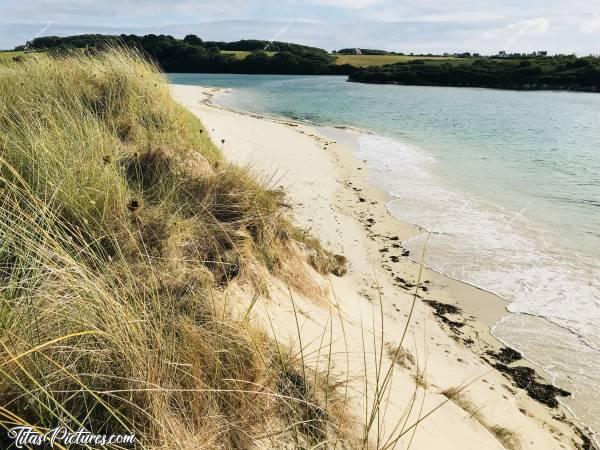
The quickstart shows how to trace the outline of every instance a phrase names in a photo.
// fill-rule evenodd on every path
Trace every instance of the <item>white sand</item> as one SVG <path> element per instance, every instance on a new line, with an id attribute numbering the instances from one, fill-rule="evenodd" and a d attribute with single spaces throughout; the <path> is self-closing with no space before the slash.
<path id="1" fill-rule="evenodd" d="M 403 223 L 390 216 L 385 208 L 386 195 L 366 183 L 366 165 L 354 157 L 351 149 L 335 143 L 312 128 L 286 121 L 235 112 L 210 104 L 208 88 L 175 85 L 172 90 L 174 97 L 199 117 L 226 157 L 242 165 L 250 165 L 256 175 L 286 188 L 297 223 L 321 239 L 326 247 L 349 258 L 350 270 L 344 277 L 314 277 L 327 291 L 326 300 L 305 298 L 294 292 L 293 303 L 283 282 L 273 281 L 269 299 L 262 297 L 253 310 L 256 316 L 280 341 L 303 344 L 307 364 L 324 369 L 325 354 L 331 354 L 336 377 L 347 381 L 358 431 L 365 422 L 365 404 L 372 405 L 377 383 L 392 365 L 385 345 L 397 346 L 409 317 L 410 321 L 403 345 L 413 355 L 415 362 L 406 368 L 395 364 L 391 386 L 385 393 L 384 404 L 370 434 L 372 443 L 379 448 L 401 435 L 397 448 L 432 449 L 500 449 L 505 448 L 488 428 L 495 426 L 507 428 L 518 437 L 520 449 L 574 448 L 579 439 L 570 426 L 551 417 L 563 410 L 551 410 L 533 400 L 478 356 L 485 348 L 498 348 L 498 343 L 489 335 L 489 326 L 504 313 L 504 303 L 493 295 L 430 271 L 424 271 L 422 280 L 428 280 L 428 292 L 419 292 L 423 297 L 460 305 L 466 316 L 474 316 L 455 338 L 435 320 L 429 306 L 417 298 L 412 315 L 413 295 L 394 284 L 393 278 L 398 276 L 416 282 L 419 266 L 406 257 L 393 264 L 388 257 L 399 252 L 386 237 L 398 236 L 401 241 L 420 231 L 414 227 Z M 443 396 L 440 391 L 467 385 L 463 394 L 478 412 L 472 416 Z M 239 287 L 237 293 L 241 299 L 249 299 L 253 293 L 249 288 Z M 416 386 L 415 375 L 421 372 L 427 387 Z M 414 428 L 410 428 L 418 419 L 443 404 Z M 298 314 L 302 334 L 298 337 L 294 309 Z M 475 340 L 470 349 L 462 342 L 466 337 Z M 370 228 L 366 227 L 369 217 L 376 223 Z"/>

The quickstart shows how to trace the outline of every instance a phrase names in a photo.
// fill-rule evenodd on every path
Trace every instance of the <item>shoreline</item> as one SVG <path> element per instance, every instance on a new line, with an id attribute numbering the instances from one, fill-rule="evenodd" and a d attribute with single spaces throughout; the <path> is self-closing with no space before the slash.
<path id="1" fill-rule="evenodd" d="M 486 354 L 502 352 L 505 348 L 520 353 L 519 365 L 530 367 L 535 370 L 535 374 L 545 382 L 559 389 L 562 389 L 553 383 L 552 376 L 534 362 L 528 359 L 526 355 L 517 350 L 492 333 L 494 326 L 511 315 L 518 314 L 507 310 L 510 302 L 494 292 L 470 282 L 456 278 L 423 264 L 431 279 L 433 273 L 435 278 L 450 280 L 446 288 L 453 291 L 450 299 L 452 304 L 461 310 L 460 317 L 467 323 L 469 317 L 475 317 L 477 323 L 472 325 L 476 336 L 474 345 L 465 344 L 469 339 L 473 338 L 472 334 L 462 340 L 465 348 L 481 356 Z M 388 215 L 392 220 L 401 223 L 406 227 L 412 228 L 412 234 L 402 240 L 407 240 L 429 231 L 417 224 L 407 222 L 393 215 L 386 205 L 395 197 L 375 185 L 365 176 L 363 181 L 366 183 L 369 196 L 379 196 L 385 199 L 385 208 Z M 582 428 L 589 432 L 589 428 L 584 424 L 568 406 L 559 401 L 561 407 L 568 411 L 568 415 Z M 341 151 L 351 151 L 351 158 L 367 163 L 357 157 L 358 143 L 353 143 Z M 356 133 L 376 134 L 370 131 L 344 127 L 340 129 L 345 133 Z M 318 126 L 316 130 L 326 133 L 340 130 L 329 126 Z M 480 298 L 475 299 L 470 291 L 474 289 L 481 292 L 486 298 L 482 302 Z M 414 257 L 410 255 L 404 257 L 411 261 L 413 265 L 419 266 L 420 262 Z M 346 170 L 349 161 L 344 161 L 337 169 Z M 556 325 L 541 316 L 534 316 L 551 324 Z M 494 361 L 492 356 L 491 361 L 485 360 L 493 367 Z M 240 115 L 246 112 L 231 109 Z M 477 340 L 483 340 L 483 346 L 478 345 Z M 480 328 L 484 328 L 484 333 L 479 334 Z M 448 334 L 453 337 L 451 327 Z"/>
<path id="2" fill-rule="evenodd" d="M 471 89 L 487 89 L 518 92 L 564 92 L 587 93 L 599 93 L 600 91 L 594 87 L 587 88 L 553 87 L 521 87 L 513 85 L 509 85 L 506 87 L 491 86 L 469 85 L 467 84 L 463 85 L 457 84 L 453 85 L 435 84 L 408 84 L 400 82 L 388 81 L 390 82 L 377 82 L 357 81 L 348 79 L 347 81 L 353 83 L 371 84 L 380 85 L 411 86 L 438 87 L 448 88 Z"/>
<path id="3" fill-rule="evenodd" d="M 203 102 L 208 106 L 225 110 L 233 113 L 284 124 L 293 124 L 310 127 L 334 139 L 338 139 L 342 136 L 334 136 L 340 132 L 350 136 L 351 140 L 355 140 L 357 134 L 376 135 L 372 131 L 364 129 L 342 125 L 338 126 L 330 125 L 324 125 L 309 121 L 305 121 L 279 116 L 242 110 L 221 105 L 213 100 L 218 94 L 228 93 L 228 88 L 211 88 L 206 93 L 206 98 Z M 494 292 L 470 282 L 453 277 L 424 264 L 427 270 L 455 282 L 483 292 L 491 298 L 494 303 L 492 317 L 485 317 L 489 315 L 480 313 L 479 319 L 491 328 L 487 331 L 492 339 L 500 346 L 509 347 L 491 332 L 492 327 L 505 317 L 515 313 L 510 312 L 507 308 L 510 302 Z M 394 199 L 392 195 L 370 182 L 365 174 L 364 181 L 371 195 L 384 199 L 386 212 L 394 220 L 400 222 L 405 227 L 411 228 L 411 234 L 403 240 L 409 239 L 428 231 L 420 225 L 408 222 L 394 216 L 388 208 L 388 203 Z M 342 145 L 350 152 L 353 159 L 361 161 L 356 154 L 359 145 L 355 142 L 350 143 L 346 142 Z M 337 167 L 341 170 L 346 170 L 349 161 L 344 161 Z M 528 362 L 544 373 L 543 368 L 524 357 Z M 417 265 L 421 264 L 415 259 L 409 256 L 405 257 Z M 469 305 L 480 311 L 475 305 Z M 339 158 L 344 156 L 337 154 Z M 535 316 L 543 319 L 543 316 Z M 545 378 L 550 376 L 544 374 Z"/>
<path id="4" fill-rule="evenodd" d="M 360 160 L 356 153 L 359 149 L 358 143 L 349 141 L 355 141 L 358 135 L 378 135 L 370 130 L 344 125 L 325 125 L 307 120 L 302 120 L 238 109 L 222 105 L 212 100 L 218 95 L 230 93 L 230 88 L 210 88 L 210 92 L 206 94 L 206 104 L 213 107 L 223 109 L 238 114 L 272 121 L 284 124 L 291 123 L 299 125 L 312 127 L 317 131 L 334 139 L 344 138 L 340 135 L 334 136 L 340 132 L 350 138 L 344 144 L 355 159 Z M 491 338 L 504 347 L 511 346 L 493 334 L 493 326 L 499 323 L 505 318 L 511 315 L 525 315 L 537 318 L 562 329 L 571 334 L 578 335 L 573 330 L 551 321 L 545 317 L 537 314 L 511 312 L 508 308 L 511 302 L 495 292 L 471 282 L 451 276 L 423 263 L 424 267 L 428 270 L 452 281 L 466 285 L 490 295 L 493 299 L 494 307 L 493 307 L 495 319 L 483 320 L 490 327 L 489 331 Z M 388 208 L 388 204 L 396 198 L 367 179 L 367 175 L 364 180 L 370 187 L 384 197 L 387 213 L 397 221 L 408 227 L 412 227 L 414 231 L 413 235 L 407 238 L 415 237 L 422 233 L 429 233 L 427 229 L 417 224 L 409 222 L 395 216 Z M 523 359 L 542 374 L 544 379 L 553 384 L 551 376 L 540 366 L 523 355 Z M 413 257 L 407 256 L 415 264 L 421 264 Z M 502 313 L 498 313 L 500 309 L 504 309 Z M 485 319 L 481 315 L 477 319 Z M 567 410 L 569 406 L 563 405 Z"/>
<path id="5" fill-rule="evenodd" d="M 336 172 L 337 196 L 340 201 L 337 206 L 356 217 L 363 231 L 367 246 L 371 249 L 370 254 L 378 255 L 377 262 L 391 279 L 392 289 L 409 293 L 415 286 L 416 275 L 420 266 L 418 259 L 404 253 L 401 243 L 422 233 L 424 228 L 398 220 L 388 211 L 387 204 L 391 196 L 368 181 L 368 169 L 364 160 L 359 160 L 351 143 L 337 141 L 351 141 L 356 133 L 371 132 L 344 127 L 324 126 L 291 119 L 232 109 L 215 104 L 212 100 L 216 93 L 224 91 L 219 88 L 203 89 L 203 97 L 200 103 L 206 107 L 259 120 L 272 122 L 293 129 L 300 134 L 308 135 L 331 160 Z M 484 360 L 489 367 L 500 363 L 500 354 L 506 346 L 492 334 L 492 326 L 510 313 L 507 309 L 508 301 L 478 286 L 455 279 L 429 268 L 424 269 L 424 284 L 420 285 L 421 293 L 417 295 L 421 302 L 448 336 L 465 350 Z M 578 430 L 583 427 L 566 406 L 562 405 L 552 411 L 563 413 L 568 426 Z M 325 244 L 337 252 L 345 254 L 336 238 L 317 229 L 317 233 Z M 532 410 L 532 416 L 544 416 L 541 411 L 548 413 L 549 409 L 536 402 L 528 405 L 527 411 Z M 538 372 L 542 372 L 542 379 L 548 380 L 549 376 L 534 364 L 524 359 L 519 359 L 516 365 L 532 367 Z M 523 395 L 513 392 L 523 402 Z M 580 424 L 575 426 L 568 417 Z M 296 218 L 298 208 L 294 208 Z"/>

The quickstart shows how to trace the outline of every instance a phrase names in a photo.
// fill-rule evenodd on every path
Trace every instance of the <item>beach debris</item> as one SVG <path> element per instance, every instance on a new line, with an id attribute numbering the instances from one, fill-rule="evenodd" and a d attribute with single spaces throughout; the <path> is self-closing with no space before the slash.
<path id="1" fill-rule="evenodd" d="M 514 381 L 514 385 L 526 391 L 530 397 L 552 408 L 556 408 L 559 405 L 557 397 L 570 397 L 571 393 L 554 385 L 542 382 L 540 377 L 538 376 L 533 368 L 525 366 L 510 367 L 501 363 L 496 363 L 491 365 Z"/>
<path id="2" fill-rule="evenodd" d="M 523 358 L 521 353 L 509 347 L 504 347 L 496 352 L 489 350 L 484 353 L 489 356 L 497 362 L 491 362 L 485 356 L 483 359 L 510 379 L 516 387 L 524 389 L 530 397 L 552 408 L 556 408 L 559 405 L 557 397 L 569 397 L 572 393 L 545 382 L 536 372 L 533 368 L 521 365 L 517 366 L 509 366 Z"/>
<path id="3" fill-rule="evenodd" d="M 416 284 L 410 282 L 401 277 L 397 276 L 393 279 L 400 287 L 406 290 L 410 290 L 416 286 Z"/>
<path id="4" fill-rule="evenodd" d="M 462 311 L 460 308 L 454 305 L 440 302 L 435 300 L 422 300 L 427 304 L 434 309 L 434 316 L 435 316 L 449 327 L 451 331 L 457 334 L 461 334 L 460 328 L 461 328 L 466 324 L 464 322 L 453 320 L 447 317 L 447 315 L 460 315 Z"/>
<path id="5" fill-rule="evenodd" d="M 502 347 L 499 351 L 495 352 L 491 350 L 486 351 L 485 353 L 493 358 L 497 361 L 503 364 L 510 364 L 523 358 L 522 357 L 521 353 L 509 347 Z"/>

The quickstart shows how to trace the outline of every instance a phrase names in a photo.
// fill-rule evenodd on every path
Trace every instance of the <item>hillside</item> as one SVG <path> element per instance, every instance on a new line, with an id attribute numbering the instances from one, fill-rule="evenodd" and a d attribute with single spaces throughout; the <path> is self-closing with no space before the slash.
<path id="1" fill-rule="evenodd" d="M 268 292 L 265 278 L 283 279 L 300 293 L 313 289 L 309 271 L 343 275 L 345 260 L 324 250 L 317 241 L 293 225 L 285 213 L 284 192 L 256 179 L 245 169 L 226 162 L 197 119 L 172 100 L 166 81 L 156 68 L 132 52 L 111 50 L 93 57 L 74 52 L 57 58 L 33 54 L 20 63 L 0 66 L 0 163 L 0 242 L 0 415 L 3 427 L 28 426 L 43 430 L 63 426 L 72 431 L 84 428 L 98 434 L 133 433 L 139 449 L 198 448 L 198 443 L 211 448 L 251 448 L 255 446 L 314 445 L 324 442 L 349 443 L 344 426 L 344 407 L 325 373 L 306 368 L 299 354 L 252 323 L 245 314 L 233 310 L 226 289 L 233 281 L 261 294 Z M 3 432 L 0 447 L 9 449 L 10 439 Z"/>
<path id="2" fill-rule="evenodd" d="M 65 37 L 43 37 L 32 40 L 29 44 L 29 50 L 59 52 L 75 48 L 91 50 L 101 48 L 107 45 L 123 45 L 140 50 L 152 57 L 165 72 L 204 72 L 227 73 L 249 73 L 347 75 L 359 68 L 417 60 L 432 57 L 389 54 L 366 54 L 360 55 L 337 53 L 330 53 L 318 48 L 289 43 L 258 40 L 243 40 L 231 42 L 205 41 L 194 35 L 189 35 L 182 39 L 161 35 L 136 36 L 132 35 L 80 35 Z M 449 60 L 454 58 L 448 57 L 436 57 L 437 60 Z"/>
<path id="3" fill-rule="evenodd" d="M 530 56 L 486 57 L 465 55 L 457 56 L 410 55 L 364 49 L 365 54 L 352 54 L 351 49 L 343 49 L 336 53 L 329 53 L 323 49 L 285 42 L 257 40 L 243 40 L 231 42 L 205 41 L 193 34 L 180 39 L 165 35 L 98 35 L 94 34 L 63 37 L 50 36 L 37 38 L 28 43 L 28 49 L 33 52 L 40 51 L 58 54 L 75 49 L 81 49 L 92 54 L 108 46 L 118 45 L 133 49 L 147 55 L 165 72 L 176 73 L 294 74 L 299 75 L 349 75 L 349 81 L 366 83 L 495 88 L 508 89 L 546 89 L 587 91 L 596 92 L 600 87 L 600 58 L 568 56 Z M 12 60 L 17 53 L 0 53 L 0 61 Z M 14 49 L 18 51 L 24 50 L 25 46 Z"/>
<path id="4" fill-rule="evenodd" d="M 149 34 L 144 36 L 126 35 L 85 35 L 65 37 L 45 37 L 37 38 L 28 43 L 30 50 L 58 53 L 71 49 L 85 49 L 93 52 L 106 46 L 117 45 L 135 49 L 150 57 L 166 72 L 248 73 L 299 74 L 334 74 L 349 73 L 347 67 L 333 64 L 334 58 L 324 50 L 297 44 L 274 41 L 244 40 L 233 42 L 204 41 L 196 36 L 190 34 L 183 39 L 178 39 L 171 36 Z"/>
<path id="5" fill-rule="evenodd" d="M 367 83 L 467 87 L 484 87 L 488 88 L 533 90 L 538 89 L 573 90 L 596 92 L 600 89 L 600 58 L 591 57 L 579 58 L 572 56 L 556 56 L 552 57 L 477 58 L 467 58 L 451 61 L 443 61 L 428 59 L 393 64 L 380 67 L 367 67 L 352 73 L 349 77 L 350 81 Z"/>

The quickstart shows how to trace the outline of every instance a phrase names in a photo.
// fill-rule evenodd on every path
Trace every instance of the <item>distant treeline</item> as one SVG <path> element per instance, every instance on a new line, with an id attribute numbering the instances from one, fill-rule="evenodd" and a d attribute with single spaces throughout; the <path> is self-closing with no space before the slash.
<path id="1" fill-rule="evenodd" d="M 28 42 L 27 48 L 34 50 L 62 51 L 67 49 L 84 48 L 89 50 L 100 49 L 109 45 L 120 45 L 137 48 L 155 60 L 165 72 L 190 72 L 268 74 L 349 74 L 355 69 L 351 65 L 334 65 L 335 58 L 322 49 L 291 43 L 256 40 L 242 40 L 234 42 L 205 41 L 194 35 L 189 35 L 182 39 L 178 39 L 171 36 L 150 34 L 145 36 L 127 35 L 104 35 L 90 34 L 67 37 L 41 37 Z M 239 58 L 227 51 L 236 51 L 251 52 L 247 57 Z"/>
<path id="2" fill-rule="evenodd" d="M 256 40 L 242 40 L 233 42 L 205 41 L 193 34 L 181 39 L 166 35 L 107 35 L 90 34 L 68 37 L 42 37 L 34 39 L 16 50 L 38 50 L 60 52 L 70 49 L 84 49 L 97 52 L 108 45 L 120 45 L 138 49 L 153 59 L 166 72 L 272 74 L 349 75 L 349 81 L 368 83 L 498 88 L 511 89 L 542 89 L 575 90 L 600 92 L 600 59 L 595 57 L 557 56 L 530 56 L 508 55 L 493 57 L 483 57 L 466 53 L 452 59 L 421 59 L 380 66 L 358 68 L 349 64 L 337 65 L 334 56 L 322 49 L 291 43 Z M 400 55 L 402 54 L 371 49 L 359 49 L 363 55 Z M 357 49 L 339 49 L 338 54 L 357 54 Z"/>
<path id="3" fill-rule="evenodd" d="M 355 71 L 349 76 L 349 81 L 368 83 L 441 86 L 476 87 L 531 90 L 543 89 L 572 90 L 600 92 L 600 59 L 595 57 L 578 58 L 574 56 L 555 56 L 551 57 L 487 58 L 480 58 L 457 61 L 416 60 L 377 67 L 369 67 Z"/>

